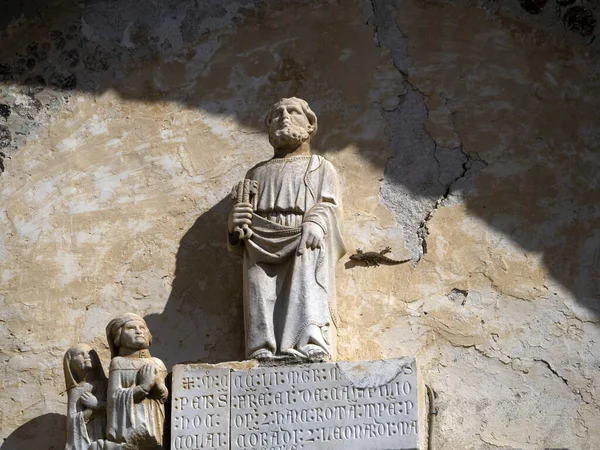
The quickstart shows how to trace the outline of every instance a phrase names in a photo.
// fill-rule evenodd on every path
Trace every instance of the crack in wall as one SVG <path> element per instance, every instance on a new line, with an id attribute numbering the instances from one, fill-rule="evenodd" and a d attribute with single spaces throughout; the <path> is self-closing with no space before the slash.
<path id="1" fill-rule="evenodd" d="M 579 389 L 574 388 L 569 382 L 569 380 L 559 373 L 547 360 L 540 358 L 525 358 L 514 357 L 505 353 L 498 349 L 492 349 L 501 356 L 494 356 L 487 351 L 479 347 L 478 344 L 463 344 L 452 342 L 452 341 L 435 330 L 433 330 L 435 334 L 439 336 L 443 340 L 447 342 L 454 347 L 459 347 L 467 349 L 471 348 L 484 357 L 498 361 L 507 366 L 509 366 L 514 370 L 527 375 L 529 372 L 527 369 L 518 367 L 519 363 L 531 361 L 530 362 L 540 363 L 545 367 L 566 386 L 571 392 L 575 396 L 582 402 L 588 405 L 593 403 L 585 399 Z M 503 356 L 506 360 L 502 360 Z"/>
<path id="2" fill-rule="evenodd" d="M 469 344 L 463 344 L 454 342 L 442 333 L 432 329 L 433 333 L 439 338 L 441 342 L 445 342 L 456 348 L 471 349 L 487 359 L 497 361 L 517 372 L 522 373 L 527 376 L 533 376 L 535 381 L 536 376 L 530 373 L 526 366 L 522 366 L 524 362 L 538 363 L 547 369 L 563 384 L 567 387 L 577 400 L 591 406 L 595 406 L 593 402 L 587 401 L 584 399 L 578 389 L 574 389 L 569 383 L 569 380 L 562 375 L 546 360 L 539 358 L 532 358 L 522 359 L 517 357 L 513 357 L 497 349 L 493 350 L 498 352 L 499 356 L 494 356 L 484 349 L 477 343 Z M 488 442 L 479 432 L 474 435 L 479 437 L 482 441 L 499 448 L 505 448 L 514 445 L 514 443 L 508 443 L 504 444 Z M 577 410 L 578 420 L 584 428 L 589 440 L 589 428 L 585 423 L 581 410 Z M 439 394 L 444 397 L 444 392 L 442 389 Z M 437 364 L 440 364 L 438 359 Z"/>
<path id="3" fill-rule="evenodd" d="M 543 359 L 533 359 L 533 361 L 540 362 L 544 364 L 555 376 L 561 379 L 564 383 L 566 385 L 570 388 L 569 384 L 567 379 L 560 375 L 552 366 L 549 362 Z"/>
<path id="4" fill-rule="evenodd" d="M 473 168 L 473 163 L 476 161 L 488 165 L 475 154 L 469 154 L 464 152 L 462 144 L 458 148 L 462 154 L 466 158 L 462 166 L 462 172 L 450 182 L 446 184 L 444 193 L 435 203 L 432 209 L 428 211 L 427 215 L 423 219 L 419 226 L 416 233 L 422 249 L 422 254 L 419 260 L 427 253 L 427 236 L 429 235 L 428 222 L 432 219 L 435 212 L 440 208 L 444 206 L 451 195 L 456 184 L 462 179 L 467 177 Z M 438 143 L 435 144 L 434 156 L 438 164 L 438 169 L 442 166 L 437 156 Z M 439 170 L 440 175 L 441 177 L 441 170 Z M 438 176 L 438 181 L 441 183 Z"/>
<path id="5" fill-rule="evenodd" d="M 409 71 L 411 60 L 407 47 L 408 38 L 397 25 L 396 20 L 400 2 L 396 0 L 369 0 L 366 24 L 372 25 L 376 46 L 388 48 L 394 68 L 402 75 L 405 92 L 401 97 L 401 102 L 394 111 L 381 111 L 388 126 L 388 141 L 395 154 L 386 161 L 383 181 L 380 193 L 383 202 L 394 214 L 399 225 L 404 231 L 405 245 L 418 263 L 428 251 L 427 238 L 429 234 L 428 223 L 439 208 L 447 204 L 448 199 L 461 189 L 458 185 L 462 179 L 469 177 L 474 170 L 486 165 L 477 155 L 465 152 L 461 144 L 451 148 L 442 147 L 427 128 L 427 124 L 430 120 L 430 113 L 427 102 L 430 97 L 410 80 Z M 455 129 L 455 120 L 452 116 L 452 124 Z M 447 100 L 441 93 L 442 100 Z"/>

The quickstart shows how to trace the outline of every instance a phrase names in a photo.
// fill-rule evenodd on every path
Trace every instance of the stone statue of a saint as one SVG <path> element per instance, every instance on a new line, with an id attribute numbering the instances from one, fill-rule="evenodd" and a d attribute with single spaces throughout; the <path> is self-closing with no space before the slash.
<path id="1" fill-rule="evenodd" d="M 229 249 L 243 254 L 244 273 L 243 290 L 247 357 L 251 359 L 268 360 L 291 357 L 307 361 L 323 361 L 332 357 L 331 339 L 335 322 L 335 262 L 346 253 L 340 229 L 342 217 L 340 193 L 337 174 L 331 163 L 320 156 L 311 154 L 310 140 L 317 130 L 317 117 L 305 100 L 293 97 L 281 99 L 271 109 L 266 119 L 270 142 L 274 149 L 274 157 L 255 166 L 246 174 L 246 180 L 237 186 L 236 202 L 228 216 Z"/>
<path id="2" fill-rule="evenodd" d="M 102 440 L 105 436 L 107 379 L 97 354 L 88 344 L 77 344 L 67 350 L 63 359 L 63 366 L 68 399 L 67 420 L 67 441 L 65 450 L 87 450 L 93 442 Z"/>
<path id="3" fill-rule="evenodd" d="M 107 405 L 107 439 L 112 443 L 129 443 L 133 441 L 142 441 L 146 446 L 156 444 L 156 448 L 161 448 L 163 439 L 164 419 L 165 415 L 164 406 L 168 393 L 165 383 L 167 371 L 162 361 L 151 356 L 148 350 L 152 341 L 152 337 L 143 318 L 134 313 L 128 313 L 111 320 L 106 329 L 106 333 L 112 357 L 109 370 Z M 104 446 L 105 449 L 120 448 L 110 444 Z"/>

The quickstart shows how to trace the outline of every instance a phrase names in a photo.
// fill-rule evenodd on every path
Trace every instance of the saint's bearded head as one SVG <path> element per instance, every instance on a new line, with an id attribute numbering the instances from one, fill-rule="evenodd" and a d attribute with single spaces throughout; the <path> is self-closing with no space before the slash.
<path id="1" fill-rule="evenodd" d="M 274 148 L 295 148 L 311 138 L 317 132 L 317 118 L 315 114 L 304 100 L 294 97 L 289 98 L 284 98 L 275 103 L 267 116 L 265 121 L 269 134 L 269 141 Z"/>

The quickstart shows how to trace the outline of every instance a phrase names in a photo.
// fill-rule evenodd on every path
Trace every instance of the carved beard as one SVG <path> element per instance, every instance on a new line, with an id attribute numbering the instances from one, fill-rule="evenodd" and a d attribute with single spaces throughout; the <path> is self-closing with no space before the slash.
<path id="1" fill-rule="evenodd" d="M 308 131 L 303 127 L 287 124 L 282 126 L 282 127 L 271 132 L 269 138 L 270 143 L 275 147 L 290 147 L 299 146 L 303 143 L 308 140 L 310 136 Z"/>

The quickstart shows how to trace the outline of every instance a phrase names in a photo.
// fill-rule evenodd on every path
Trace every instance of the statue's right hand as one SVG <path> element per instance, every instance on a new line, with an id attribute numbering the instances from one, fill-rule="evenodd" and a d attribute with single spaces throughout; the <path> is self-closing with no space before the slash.
<path id="1" fill-rule="evenodd" d="M 138 375 L 138 384 L 144 391 L 148 393 L 152 388 L 154 384 L 156 375 L 158 374 L 158 369 L 154 365 L 146 364 L 139 369 Z"/>
<path id="2" fill-rule="evenodd" d="M 251 204 L 242 202 L 235 204 L 230 212 L 228 219 L 228 230 L 230 234 L 233 233 L 236 228 L 247 228 L 252 222 L 252 216 L 253 210 Z"/>
<path id="3" fill-rule="evenodd" d="M 80 400 L 82 405 L 86 408 L 92 409 L 93 410 L 97 409 L 98 405 L 98 399 L 90 392 L 86 392 L 81 395 Z"/>

